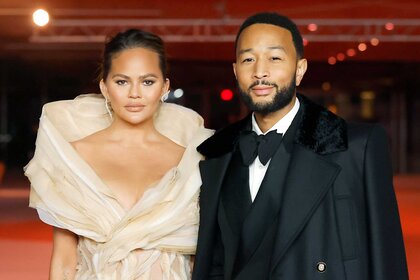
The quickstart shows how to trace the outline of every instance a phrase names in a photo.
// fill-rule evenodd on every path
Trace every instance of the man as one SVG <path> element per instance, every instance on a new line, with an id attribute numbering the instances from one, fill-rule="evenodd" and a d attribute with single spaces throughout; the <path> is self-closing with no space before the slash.
<path id="1" fill-rule="evenodd" d="M 386 135 L 383 129 L 375 125 L 350 124 L 296 92 L 296 88 L 301 82 L 306 70 L 307 62 L 303 57 L 302 38 L 295 24 L 286 17 L 273 13 L 261 13 L 250 17 L 242 25 L 236 38 L 236 62 L 233 67 L 241 97 L 252 112 L 248 117 L 223 129 L 200 145 L 197 150 L 207 157 L 200 165 L 203 183 L 200 198 L 200 227 L 193 279 L 271 279 L 304 280 L 324 279 L 333 280 L 408 280 L 404 248 L 397 206 L 392 184 L 392 177 Z"/>

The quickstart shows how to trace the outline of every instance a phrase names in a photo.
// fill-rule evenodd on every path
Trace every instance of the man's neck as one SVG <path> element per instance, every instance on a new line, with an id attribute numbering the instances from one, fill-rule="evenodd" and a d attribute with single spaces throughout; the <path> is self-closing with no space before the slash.
<path id="1" fill-rule="evenodd" d="M 264 133 L 268 131 L 271 128 L 288 113 L 292 110 L 296 101 L 296 97 L 294 97 L 292 101 L 287 105 L 283 108 L 277 111 L 267 114 L 263 114 L 256 112 L 254 112 L 255 118 L 259 128 Z"/>

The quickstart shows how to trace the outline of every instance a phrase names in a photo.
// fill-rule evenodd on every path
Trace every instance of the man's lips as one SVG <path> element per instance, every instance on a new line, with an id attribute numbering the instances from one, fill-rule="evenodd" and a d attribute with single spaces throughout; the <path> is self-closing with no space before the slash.
<path id="1" fill-rule="evenodd" d="M 273 86 L 255 86 L 251 88 L 251 89 L 254 94 L 258 96 L 263 96 L 268 95 L 272 92 Z"/>

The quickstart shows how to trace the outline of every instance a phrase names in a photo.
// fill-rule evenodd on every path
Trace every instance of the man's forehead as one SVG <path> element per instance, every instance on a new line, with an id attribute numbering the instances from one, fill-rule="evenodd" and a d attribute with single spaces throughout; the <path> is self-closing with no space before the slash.
<path id="1" fill-rule="evenodd" d="M 244 34 L 251 32 L 256 32 L 264 30 L 264 31 L 268 32 L 272 32 L 287 33 L 291 35 L 291 31 L 288 29 L 284 27 L 273 24 L 265 23 L 255 23 L 245 28 L 241 33 L 239 38 Z"/>
<path id="2" fill-rule="evenodd" d="M 275 25 L 261 24 L 254 24 L 244 29 L 240 36 L 238 40 L 237 49 L 243 49 L 252 48 L 252 44 L 253 45 L 263 42 L 269 44 L 265 47 L 275 48 L 282 47 L 288 43 L 293 43 L 292 35 L 290 31 L 286 29 Z"/>

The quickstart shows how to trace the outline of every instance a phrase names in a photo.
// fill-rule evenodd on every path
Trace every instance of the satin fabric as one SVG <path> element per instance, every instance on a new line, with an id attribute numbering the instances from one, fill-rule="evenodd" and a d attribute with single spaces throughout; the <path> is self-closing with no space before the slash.
<path id="1" fill-rule="evenodd" d="M 46 104 L 43 108 L 36 144 L 35 155 L 25 168 L 25 174 L 31 182 L 30 207 L 36 208 L 40 217 L 45 223 L 74 232 L 79 236 L 77 279 L 190 279 L 190 255 L 195 254 L 199 218 L 198 213 L 198 195 L 201 182 L 198 166 L 201 157 L 195 147 L 213 133 L 203 127 L 203 119 L 192 110 L 173 104 L 162 104 L 155 117 L 155 126 L 161 133 L 186 149 L 179 164 L 167 172 L 160 181 L 149 187 L 140 200 L 129 210 L 125 210 L 119 203 L 113 193 L 73 148 L 69 142 L 77 140 L 106 127 L 111 123 L 105 108 L 105 102 L 101 95 L 90 94 L 80 96 L 75 99 Z"/>

